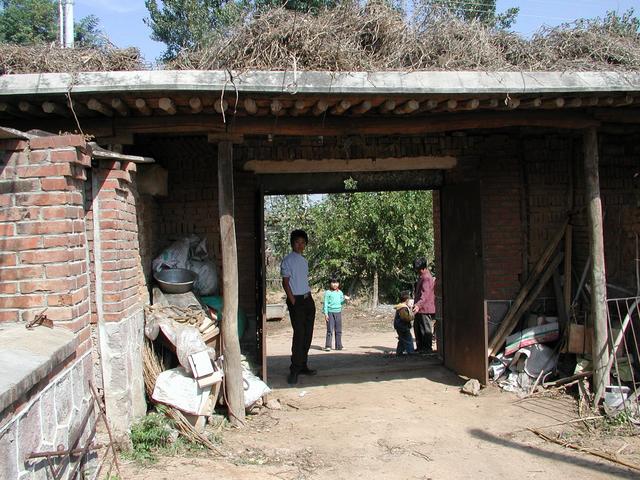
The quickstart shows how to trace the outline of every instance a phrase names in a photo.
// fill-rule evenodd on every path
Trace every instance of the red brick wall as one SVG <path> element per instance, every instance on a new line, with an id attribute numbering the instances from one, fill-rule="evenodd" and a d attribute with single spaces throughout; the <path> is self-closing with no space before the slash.
<path id="1" fill-rule="evenodd" d="M 519 290 L 522 267 L 522 235 L 521 212 L 522 191 L 518 142 L 504 135 L 493 135 L 485 139 L 479 146 L 484 150 L 480 167 L 482 198 L 482 216 L 483 258 L 485 273 L 485 298 L 491 300 L 501 300 L 514 298 Z"/>
<path id="2" fill-rule="evenodd" d="M 136 204 L 137 198 L 133 182 L 132 175 L 136 170 L 136 164 L 129 162 L 122 163 L 102 160 L 93 172 L 97 185 L 97 191 L 100 244 L 99 258 L 102 272 L 101 279 L 103 316 L 105 321 L 118 321 L 131 317 L 142 308 L 143 304 L 148 302 L 148 292 L 146 288 L 139 250 L 138 227 Z"/>
<path id="3" fill-rule="evenodd" d="M 0 142 L 0 157 L 2 161 L 0 179 L 0 321 L 30 321 L 41 311 L 57 325 L 67 328 L 78 334 L 81 342 L 78 355 L 90 349 L 89 332 L 89 283 L 86 245 L 84 187 L 87 169 L 90 165 L 90 157 L 81 151 L 85 144 L 82 136 L 70 135 L 37 138 L 30 141 L 7 140 Z"/>

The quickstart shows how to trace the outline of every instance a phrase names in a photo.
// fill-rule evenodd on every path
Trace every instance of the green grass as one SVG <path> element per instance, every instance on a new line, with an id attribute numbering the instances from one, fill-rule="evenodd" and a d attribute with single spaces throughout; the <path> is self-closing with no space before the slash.
<path id="1" fill-rule="evenodd" d="M 152 412 L 142 418 L 131 427 L 131 432 L 130 436 L 132 447 L 130 451 L 124 452 L 124 456 L 129 459 L 141 464 L 152 464 L 157 462 L 159 457 L 167 455 L 170 456 L 183 453 L 192 453 L 204 450 L 205 447 L 187 441 L 181 437 L 176 437 L 173 422 L 164 415 L 163 407 L 158 406 L 156 412 Z"/>

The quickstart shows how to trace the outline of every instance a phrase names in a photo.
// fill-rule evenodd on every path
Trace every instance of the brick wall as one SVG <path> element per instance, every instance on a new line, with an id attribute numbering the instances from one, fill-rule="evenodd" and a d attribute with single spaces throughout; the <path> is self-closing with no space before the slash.
<path id="1" fill-rule="evenodd" d="M 85 146 L 81 136 L 40 137 L 29 141 L 2 141 L 0 150 L 3 154 L 0 178 L 0 314 L 0 321 L 29 321 L 42 311 L 58 326 L 69 329 L 80 336 L 79 354 L 89 350 L 89 285 L 85 223 L 85 190 L 86 168 L 90 167 L 90 158 L 78 148 Z"/>
<path id="2" fill-rule="evenodd" d="M 27 461 L 26 456 L 33 451 L 53 450 L 59 447 L 68 448 L 91 401 L 88 383 L 93 377 L 91 366 L 89 262 L 85 224 L 87 206 L 85 184 L 87 170 L 90 166 L 90 157 L 84 152 L 85 142 L 81 136 L 68 135 L 36 138 L 31 140 L 0 140 L 0 322 L 27 322 L 43 311 L 54 324 L 54 329 L 67 329 L 75 335 L 76 350 L 58 363 L 50 366 L 47 375 L 26 391 L 17 392 L 20 398 L 0 413 L 0 478 L 46 478 L 47 464 L 42 461 Z M 28 329 L 19 329 L 25 333 L 25 342 L 31 342 Z M 67 475 L 75 463 L 71 462 L 62 475 Z M 86 428 L 90 430 L 94 420 L 90 419 Z M 13 368 L 5 363 L 4 368 Z"/>

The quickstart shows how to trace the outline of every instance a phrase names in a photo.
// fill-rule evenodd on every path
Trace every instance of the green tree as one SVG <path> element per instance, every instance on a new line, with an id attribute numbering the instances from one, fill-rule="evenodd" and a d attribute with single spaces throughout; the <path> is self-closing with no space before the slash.
<path id="1" fill-rule="evenodd" d="M 242 11 L 247 9 L 249 5 L 248 0 L 163 0 L 160 6 L 156 0 L 145 0 L 145 4 L 150 16 L 143 21 L 152 29 L 151 39 L 164 43 L 168 47 L 162 57 L 166 60 L 174 59 L 183 49 L 192 49 L 205 46 L 211 37 L 242 16 Z"/>
<path id="2" fill-rule="evenodd" d="M 519 11 L 519 7 L 512 7 L 501 13 L 497 13 L 496 0 L 423 0 L 423 5 L 426 9 L 426 14 L 438 17 L 443 14 L 450 14 L 463 20 L 468 21 L 478 21 L 492 28 L 507 29 L 511 27 L 515 21 Z"/>
<path id="3" fill-rule="evenodd" d="M 49 43 L 57 41 L 59 35 L 58 16 L 58 0 L 0 0 L 0 42 L 25 45 L 32 45 L 40 43 Z M 99 19 L 93 15 L 88 15 L 75 24 L 74 40 L 82 47 L 101 47 L 107 42 L 106 38 L 99 29 Z"/>
<path id="4" fill-rule="evenodd" d="M 432 210 L 432 192 L 407 191 L 403 192 L 382 192 L 368 193 L 360 192 L 349 194 L 332 195 L 312 210 L 316 240 L 309 250 L 310 269 L 317 283 L 324 284 L 331 275 L 337 274 L 348 283 L 359 280 L 372 287 L 372 303 L 377 305 L 378 287 L 384 297 L 392 301 L 399 291 L 412 285 L 414 279 L 411 264 L 416 255 L 422 255 L 433 261 L 434 254 Z"/>

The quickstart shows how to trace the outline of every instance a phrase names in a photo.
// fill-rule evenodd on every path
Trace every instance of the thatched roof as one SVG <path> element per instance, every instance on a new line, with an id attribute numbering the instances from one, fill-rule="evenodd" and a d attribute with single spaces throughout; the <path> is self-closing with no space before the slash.
<path id="1" fill-rule="evenodd" d="M 418 11 L 410 21 L 384 4 L 372 2 L 365 6 L 350 3 L 313 15 L 277 8 L 242 19 L 228 29 L 213 36 L 208 45 L 196 51 L 186 51 L 164 67 L 170 69 L 209 70 L 241 70 L 386 71 L 446 70 L 459 71 L 619 71 L 640 70 L 640 39 L 637 32 L 626 30 L 605 20 L 577 23 L 544 29 L 528 40 L 514 33 L 490 29 L 478 22 L 466 22 L 447 16 L 421 16 Z M 26 73 L 139 70 L 145 67 L 136 49 L 102 51 L 61 49 L 53 47 L 21 47 L 0 45 L 0 73 Z"/>

